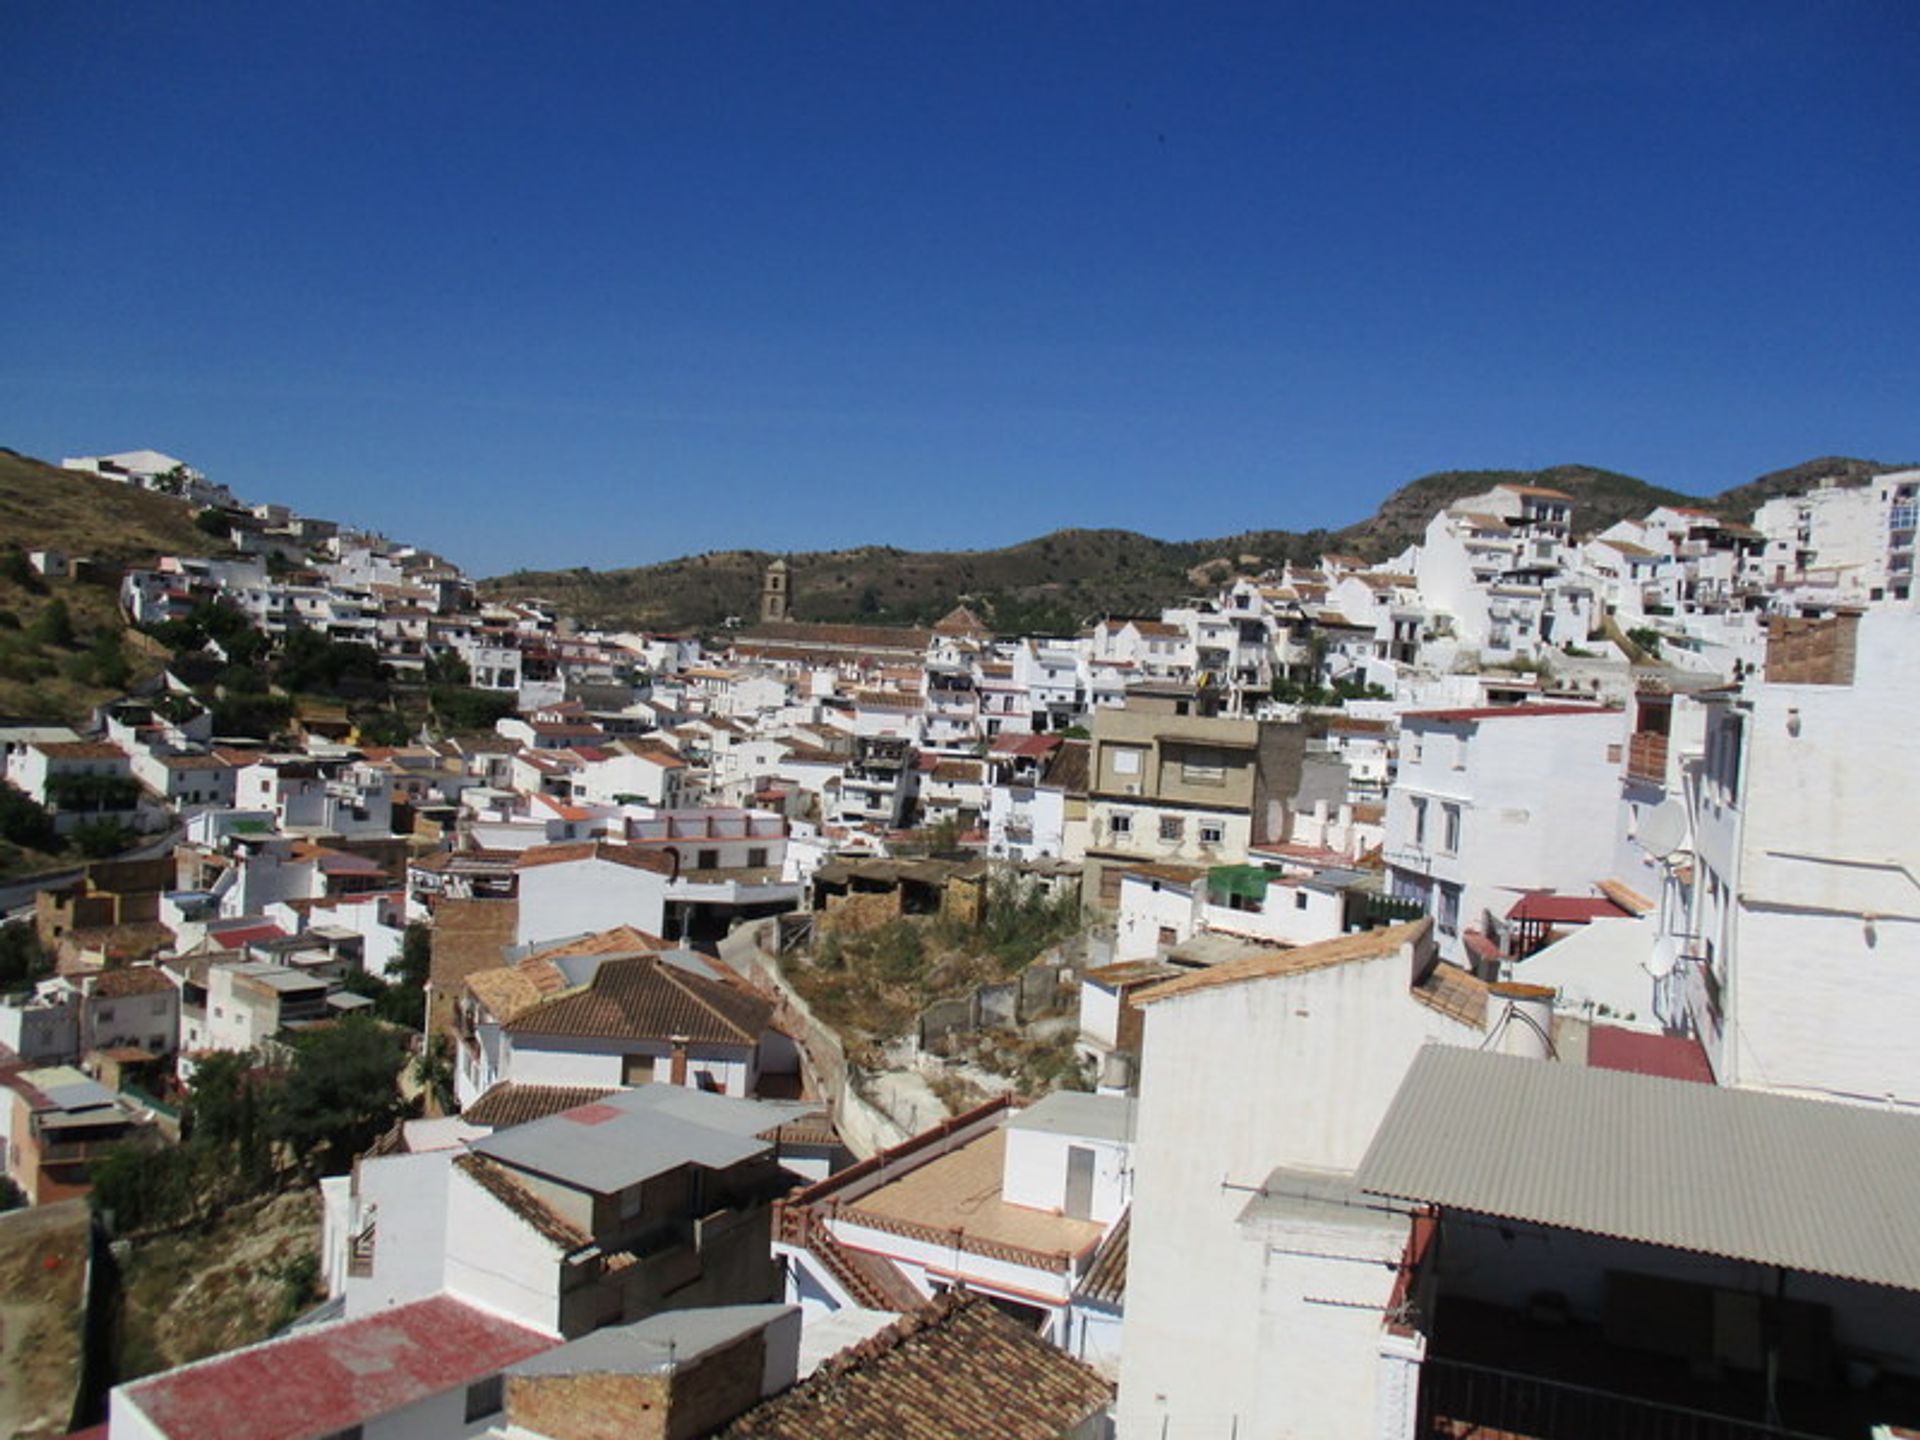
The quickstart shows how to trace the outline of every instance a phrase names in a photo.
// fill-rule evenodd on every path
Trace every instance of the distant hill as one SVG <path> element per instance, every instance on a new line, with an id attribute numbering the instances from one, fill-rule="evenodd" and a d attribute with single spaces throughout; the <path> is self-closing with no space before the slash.
<path id="1" fill-rule="evenodd" d="M 1408 483 L 1383 501 L 1372 517 L 1337 533 L 1335 539 L 1343 546 L 1371 560 L 1385 560 L 1420 539 L 1432 515 L 1463 497 L 1484 493 L 1501 484 L 1534 485 L 1563 491 L 1573 499 L 1575 520 L 1583 535 L 1598 532 L 1622 519 L 1639 516 L 1662 504 L 1702 505 L 1702 500 L 1615 472 L 1579 465 L 1564 465 L 1536 471 L 1474 470 L 1437 472 Z"/>
<path id="2" fill-rule="evenodd" d="M 60 549 L 72 555 L 93 557 L 112 565 L 146 562 L 163 553 L 204 551 L 209 539 L 192 524 L 193 509 L 184 501 L 81 472 L 71 472 L 0 446 L 0 545 Z"/>
<path id="3" fill-rule="evenodd" d="M 146 637 L 129 633 L 117 603 L 120 568 L 150 562 L 162 552 L 204 553 L 210 541 L 192 522 L 192 508 L 185 502 L 84 473 L 69 472 L 0 447 L 0 554 L 48 547 L 97 561 L 88 581 L 34 581 L 30 585 L 0 571 L 0 715 L 71 722 L 84 719 L 91 707 L 120 694 L 120 658 L 131 680 L 152 674 L 160 662 L 158 648 Z M 59 645 L 39 637 L 43 616 L 58 600 L 71 623 L 72 643 Z M 118 642 L 99 640 L 102 630 Z"/>
<path id="4" fill-rule="evenodd" d="M 1828 475 L 1856 484 L 1896 466 L 1836 456 L 1772 473 L 1713 497 L 1692 496 L 1594 466 L 1568 465 L 1533 471 L 1477 470 L 1439 472 L 1414 480 L 1385 499 L 1372 516 L 1337 531 L 1252 531 L 1211 540 L 1168 542 L 1121 530 L 1064 530 L 996 550 L 912 552 L 883 546 L 788 555 L 796 619 L 927 625 L 964 598 L 1004 633 L 1072 630 L 1097 615 L 1149 614 L 1231 577 L 1337 552 L 1384 561 L 1418 540 L 1433 513 L 1460 498 L 1509 482 L 1561 489 L 1573 498 L 1580 533 L 1589 534 L 1663 504 L 1695 505 L 1743 520 L 1766 497 L 1806 490 Z M 494 598 L 544 598 L 589 624 L 652 629 L 711 629 L 736 616 L 750 624 L 757 617 L 761 578 L 771 552 L 737 550 L 707 553 L 631 569 L 521 572 L 485 581 L 481 590 Z"/>
<path id="5" fill-rule="evenodd" d="M 1909 463 L 1888 464 L 1844 457 L 1825 457 L 1767 474 L 1722 492 L 1711 500 L 1711 508 L 1727 519 L 1748 520 L 1767 499 L 1804 493 L 1821 481 L 1831 479 L 1845 486 L 1862 486 L 1881 474 L 1915 467 Z"/>

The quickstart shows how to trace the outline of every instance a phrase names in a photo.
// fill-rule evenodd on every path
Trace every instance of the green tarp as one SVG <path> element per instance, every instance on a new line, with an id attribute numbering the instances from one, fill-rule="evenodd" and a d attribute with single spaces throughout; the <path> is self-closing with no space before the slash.
<path id="1" fill-rule="evenodd" d="M 1214 894 L 1236 896 L 1254 900 L 1263 900 L 1271 876 L 1270 872 L 1262 867 L 1250 865 L 1212 867 L 1208 873 L 1208 890 Z"/>

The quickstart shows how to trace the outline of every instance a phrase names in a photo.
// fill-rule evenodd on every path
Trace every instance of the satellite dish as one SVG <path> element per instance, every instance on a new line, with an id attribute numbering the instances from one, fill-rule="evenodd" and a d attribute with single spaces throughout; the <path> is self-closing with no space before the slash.
<path id="1" fill-rule="evenodd" d="M 1675 800 L 1667 799 L 1641 817 L 1637 838 L 1639 846 L 1655 859 L 1664 860 L 1680 848 L 1686 836 L 1688 821 L 1686 810 Z"/>
<path id="2" fill-rule="evenodd" d="M 1673 972 L 1678 962 L 1678 943 L 1676 937 L 1664 933 L 1656 938 L 1646 964 L 1647 971 L 1655 978 L 1665 978 Z"/>

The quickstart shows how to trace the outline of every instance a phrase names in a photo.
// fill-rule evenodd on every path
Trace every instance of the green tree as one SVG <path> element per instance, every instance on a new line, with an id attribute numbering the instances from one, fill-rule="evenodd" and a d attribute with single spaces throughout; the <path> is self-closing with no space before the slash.
<path id="1" fill-rule="evenodd" d="M 0 1174 L 0 1213 L 23 1208 L 27 1205 L 27 1197 L 23 1189 L 9 1177 Z"/>
<path id="2" fill-rule="evenodd" d="M 288 1077 L 274 1124 L 279 1138 L 289 1145 L 303 1170 L 310 1174 L 343 1174 L 355 1157 L 373 1143 L 405 1110 L 396 1082 L 408 1054 L 404 1033 L 369 1018 L 355 1016 L 302 1035 L 296 1041 L 296 1061 Z"/>
<path id="3" fill-rule="evenodd" d="M 33 593 L 44 593 L 46 588 L 43 579 L 33 568 L 26 551 L 17 545 L 7 547 L 0 559 L 0 576 Z"/>
<path id="4" fill-rule="evenodd" d="M 83 857 L 90 859 L 106 859 L 120 854 L 133 844 L 136 835 L 127 827 L 111 820 L 96 820 L 77 825 L 68 837 L 75 848 Z"/>
<path id="5" fill-rule="evenodd" d="M 41 850 L 53 850 L 59 843 L 52 814 L 29 796 L 8 784 L 0 781 L 0 837 L 16 845 Z"/>
<path id="6" fill-rule="evenodd" d="M 114 1231 L 123 1234 L 188 1220 L 198 1212 L 203 1196 L 201 1168 L 196 1155 L 186 1147 L 157 1146 L 150 1141 L 128 1140 L 117 1145 L 89 1167 L 89 1203 L 95 1210 L 112 1214 Z"/>
<path id="7" fill-rule="evenodd" d="M 444 653 L 428 655 L 424 664 L 422 676 L 429 686 L 467 687 L 471 682 L 471 669 L 456 652 L 449 651 Z"/>
<path id="8" fill-rule="evenodd" d="M 453 1042 L 449 1035 L 443 1033 L 432 1036 L 412 1061 L 411 1078 L 431 1101 L 434 1110 L 443 1115 L 455 1113 L 457 1101 L 454 1085 Z"/>
<path id="9" fill-rule="evenodd" d="M 36 643 L 71 650 L 78 642 L 70 613 L 64 600 L 55 599 L 44 608 L 27 631 L 28 638 Z"/>
<path id="10" fill-rule="evenodd" d="M 232 519 L 226 512 L 216 508 L 206 508 L 196 513 L 193 522 L 197 529 L 208 536 L 224 542 L 230 541 L 232 532 Z"/>
<path id="11" fill-rule="evenodd" d="M 195 1066 L 184 1122 L 189 1141 L 213 1174 L 224 1177 L 243 1194 L 253 1194 L 272 1185 L 276 1169 L 272 1146 L 273 1116 L 285 1081 L 278 1072 L 262 1070 L 253 1051 L 213 1053 L 202 1057 Z"/>
<path id="12" fill-rule="evenodd" d="M 119 635 L 111 627 L 101 626 L 96 631 L 87 653 L 94 684 L 116 690 L 124 690 L 132 676 L 132 667 L 125 654 Z"/>
<path id="13" fill-rule="evenodd" d="M 31 921 L 17 921 L 0 926 L 0 992 L 28 985 L 52 973 L 54 966 L 53 958 L 39 939 Z"/>

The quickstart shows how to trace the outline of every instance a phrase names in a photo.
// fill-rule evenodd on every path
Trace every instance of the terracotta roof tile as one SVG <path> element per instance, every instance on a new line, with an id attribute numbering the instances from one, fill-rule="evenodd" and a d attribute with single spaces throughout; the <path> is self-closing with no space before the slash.
<path id="1" fill-rule="evenodd" d="M 108 970 L 99 975 L 92 986 L 91 997 L 97 999 L 114 999 L 138 995 L 164 993 L 176 988 L 163 971 L 154 966 L 147 965 Z"/>
<path id="2" fill-rule="evenodd" d="M 1083 1298 L 1093 1303 L 1116 1308 L 1124 1304 L 1130 1233 L 1130 1207 L 1102 1242 L 1076 1294 L 1076 1298 Z"/>
<path id="3" fill-rule="evenodd" d="M 1278 976 L 1300 974 L 1358 960 L 1376 959 L 1392 954 L 1403 945 L 1422 941 L 1431 928 L 1431 919 L 1423 919 L 1346 936 L 1290 950 L 1256 950 L 1243 957 L 1197 971 L 1146 990 L 1135 997 L 1136 1004 L 1150 1004 L 1196 991 Z"/>
<path id="4" fill-rule="evenodd" d="M 594 841 L 534 846 L 520 852 L 514 863 L 514 868 L 522 870 L 563 863 L 597 860 L 670 875 L 674 867 L 672 857 L 637 847 Z"/>
<path id="5" fill-rule="evenodd" d="M 1488 990 L 1486 983 L 1460 967 L 1444 961 L 1438 961 L 1410 991 L 1415 1000 L 1462 1023 L 1484 1030 L 1487 1024 Z"/>
<path id="6" fill-rule="evenodd" d="M 772 1005 L 758 996 L 675 969 L 653 956 L 608 960 L 599 967 L 589 985 L 557 995 L 519 1014 L 506 1028 L 516 1035 L 538 1034 L 618 1038 L 667 1038 L 685 1036 L 689 1041 L 755 1045 L 771 1019 Z"/>
<path id="7" fill-rule="evenodd" d="M 974 1295 L 957 1291 L 826 1362 L 802 1384 L 744 1413 L 721 1434 L 738 1440 L 836 1440 L 849 1436 L 887 1436 L 905 1440 L 1049 1440 L 1072 1431 L 1111 1402 L 1111 1387 L 1097 1373 Z"/>
<path id="8" fill-rule="evenodd" d="M 460 1118 L 475 1126 L 503 1129 L 545 1118 L 579 1106 L 596 1102 L 615 1092 L 606 1088 L 533 1085 L 501 1082 L 491 1087 L 461 1112 Z"/>

